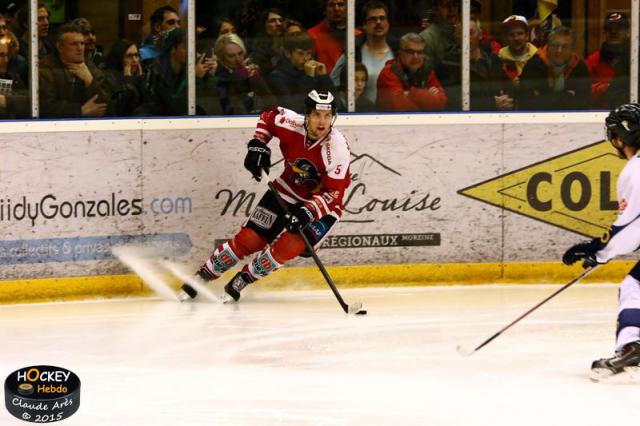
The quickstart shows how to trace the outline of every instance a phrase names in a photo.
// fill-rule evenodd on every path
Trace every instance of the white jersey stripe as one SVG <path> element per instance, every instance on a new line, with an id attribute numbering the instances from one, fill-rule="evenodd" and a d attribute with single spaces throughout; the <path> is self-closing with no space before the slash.
<path id="1" fill-rule="evenodd" d="M 316 203 L 312 201 L 313 202 L 308 203 L 315 211 L 316 220 L 317 219 L 321 218 L 324 216 L 322 212 L 319 208 Z"/>
<path id="2" fill-rule="evenodd" d="M 320 201 L 321 205 L 327 212 L 327 213 L 331 210 L 329 206 L 326 202 L 324 198 L 321 196 L 317 195 L 313 197 L 317 199 Z"/>

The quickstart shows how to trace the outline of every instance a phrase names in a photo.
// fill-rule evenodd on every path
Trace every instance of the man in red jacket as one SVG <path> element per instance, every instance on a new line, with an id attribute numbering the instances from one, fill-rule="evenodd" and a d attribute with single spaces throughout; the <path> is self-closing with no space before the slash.
<path id="1" fill-rule="evenodd" d="M 608 109 L 617 106 L 607 98 L 607 92 L 611 82 L 615 75 L 615 67 L 619 62 L 624 61 L 629 57 L 629 23 L 628 19 L 624 14 L 613 12 L 608 14 L 605 20 L 604 25 L 605 40 L 599 49 L 588 56 L 585 62 L 591 77 L 591 92 L 593 107 L 597 108 Z"/>
<path id="2" fill-rule="evenodd" d="M 325 64 L 328 73 L 331 73 L 337 61 L 344 51 L 344 47 L 346 39 L 347 5 L 345 0 L 323 0 L 325 19 L 315 26 L 308 30 L 308 34 L 314 40 L 316 57 L 318 61 Z M 355 33 L 356 37 L 360 35 L 361 31 L 356 28 Z"/>
<path id="3" fill-rule="evenodd" d="M 430 111 L 443 110 L 448 99 L 434 71 L 425 65 L 425 42 L 419 34 L 409 33 L 400 38 L 398 58 L 387 62 L 380 74 L 377 81 L 377 107 L 385 111 Z"/>

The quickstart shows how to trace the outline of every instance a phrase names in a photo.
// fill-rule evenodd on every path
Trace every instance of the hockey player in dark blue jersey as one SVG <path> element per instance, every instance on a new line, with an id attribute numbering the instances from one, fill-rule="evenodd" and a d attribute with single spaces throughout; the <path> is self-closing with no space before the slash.
<path id="1" fill-rule="evenodd" d="M 562 259 L 565 264 L 569 265 L 581 260 L 585 268 L 608 262 L 615 257 L 631 253 L 640 247 L 640 104 L 624 104 L 612 111 L 606 119 L 607 138 L 623 159 L 628 160 L 617 181 L 617 194 L 619 206 L 619 213 L 615 222 L 603 237 L 575 245 L 568 249 Z M 626 371 L 640 371 L 640 261 L 631 270 L 621 284 L 619 293 L 618 318 L 615 353 L 613 357 L 594 361 L 591 368 L 591 378 L 597 380 Z"/>

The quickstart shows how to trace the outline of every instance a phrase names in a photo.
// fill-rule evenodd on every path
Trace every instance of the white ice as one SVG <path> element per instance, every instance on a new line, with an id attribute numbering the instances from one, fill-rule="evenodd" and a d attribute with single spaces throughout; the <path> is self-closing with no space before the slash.
<path id="1" fill-rule="evenodd" d="M 464 359 L 454 350 L 458 344 L 477 345 L 559 287 L 546 285 L 360 289 L 341 291 L 346 301 L 362 301 L 369 314 L 365 316 L 344 315 L 330 291 L 267 292 L 250 287 L 239 304 L 193 303 L 181 304 L 156 298 L 45 304 L 0 306 L 0 374 L 3 380 L 13 371 L 26 366 L 46 364 L 64 367 L 76 373 L 82 382 L 80 411 L 61 424 L 76 425 L 482 425 L 495 426 L 606 425 L 636 422 L 640 413 L 638 383 L 595 384 L 589 381 L 588 372 L 592 359 L 613 354 L 617 285 L 580 285 L 570 288 L 473 355 Z M 26 425 L 1 408 L 0 425 Z"/>

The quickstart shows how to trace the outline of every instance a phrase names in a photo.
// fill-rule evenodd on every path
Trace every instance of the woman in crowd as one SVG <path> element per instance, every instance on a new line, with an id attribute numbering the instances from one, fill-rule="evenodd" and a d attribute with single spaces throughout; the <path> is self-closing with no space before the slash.
<path id="1" fill-rule="evenodd" d="M 218 37 L 225 34 L 231 33 L 236 34 L 237 30 L 235 24 L 230 18 L 223 17 L 215 20 L 214 29 L 217 29 L 217 35 Z"/>
<path id="2" fill-rule="evenodd" d="M 138 48 L 134 42 L 123 39 L 116 42 L 112 47 L 105 61 L 105 68 L 104 73 L 107 81 L 111 88 L 113 95 L 112 101 L 109 106 L 109 115 L 116 116 L 130 116 L 140 103 L 140 95 L 142 90 L 143 78 L 143 73 Z"/>
<path id="3" fill-rule="evenodd" d="M 218 94 L 224 114 L 247 114 L 262 111 L 267 106 L 275 104 L 274 100 L 266 84 L 259 74 L 258 67 L 247 59 L 245 44 L 237 34 L 225 34 L 218 38 L 215 44 L 214 50 L 218 63 L 216 74 Z"/>
<path id="4" fill-rule="evenodd" d="M 284 19 L 282 14 L 278 9 L 272 8 L 266 10 L 261 16 L 260 22 L 256 37 L 252 44 L 251 55 L 252 61 L 259 66 L 261 73 L 266 76 L 275 68 L 282 56 L 282 38 L 284 29 L 283 25 Z"/>
<path id="5" fill-rule="evenodd" d="M 300 34 L 306 32 L 306 28 L 299 21 L 289 18 L 285 18 L 283 25 L 283 35 Z"/>

